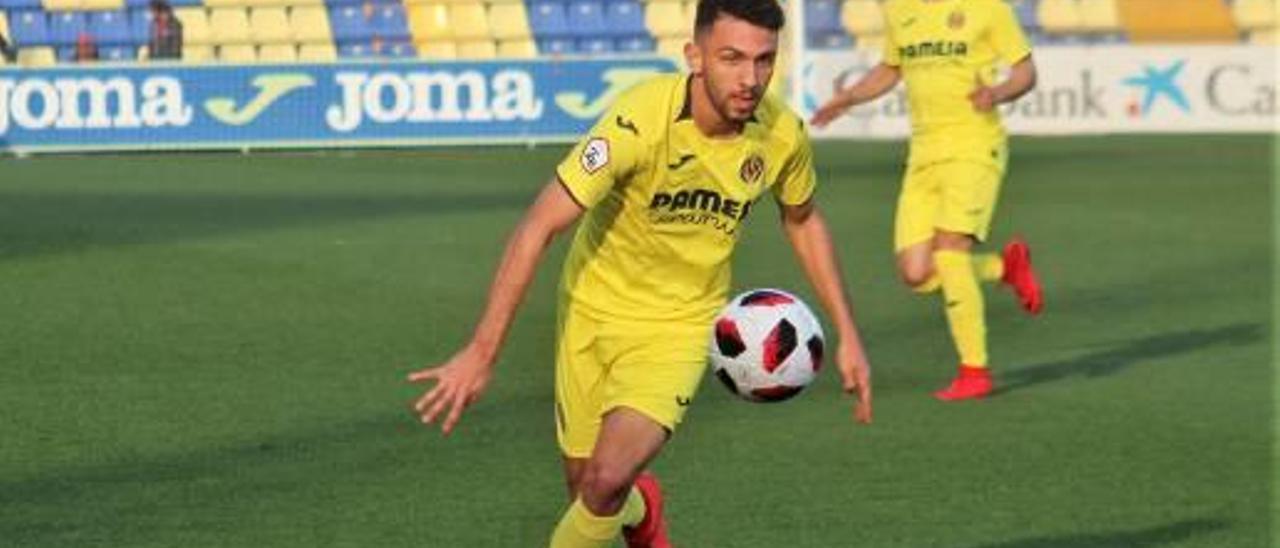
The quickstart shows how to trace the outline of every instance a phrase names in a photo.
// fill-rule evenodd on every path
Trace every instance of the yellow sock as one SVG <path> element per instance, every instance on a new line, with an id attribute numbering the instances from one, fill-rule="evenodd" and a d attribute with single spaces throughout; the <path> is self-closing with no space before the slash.
<path id="1" fill-rule="evenodd" d="M 647 511 L 646 505 L 642 496 L 637 488 L 633 486 L 630 491 L 622 509 L 619 515 L 622 525 L 630 527 L 639 524 L 644 518 Z"/>
<path id="2" fill-rule="evenodd" d="M 977 367 L 987 366 L 986 331 L 983 300 L 973 263 L 968 252 L 949 250 L 939 250 L 934 253 L 936 269 L 941 282 L 946 315 L 954 343 L 962 364 Z"/>
<path id="3" fill-rule="evenodd" d="M 977 278 L 982 281 L 993 281 L 1000 280 L 1004 274 L 1004 266 L 1003 259 L 999 254 L 991 253 L 974 255 L 973 260 L 974 268 Z"/>
<path id="4" fill-rule="evenodd" d="M 549 548 L 609 548 L 620 534 L 622 523 L 620 515 L 602 517 L 594 515 L 585 506 L 579 497 L 567 510 L 553 533 Z"/>

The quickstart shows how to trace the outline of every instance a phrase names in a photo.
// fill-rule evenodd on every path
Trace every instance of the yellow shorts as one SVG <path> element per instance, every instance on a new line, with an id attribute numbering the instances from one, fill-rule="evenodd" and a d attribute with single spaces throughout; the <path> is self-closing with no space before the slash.
<path id="1" fill-rule="evenodd" d="M 571 458 L 586 458 L 591 456 L 605 414 L 615 408 L 626 407 L 642 413 L 672 432 L 681 421 L 692 400 L 706 369 L 710 326 L 684 324 L 601 321 L 571 306 L 561 305 L 558 322 L 556 366 L 556 417 L 558 442 L 564 455 Z"/>
<path id="2" fill-rule="evenodd" d="M 980 242 L 987 238 L 1004 172 L 1002 165 L 968 160 L 951 160 L 916 166 L 908 166 L 897 207 L 894 239 L 895 252 L 929 240 L 940 230 L 971 235 Z"/>

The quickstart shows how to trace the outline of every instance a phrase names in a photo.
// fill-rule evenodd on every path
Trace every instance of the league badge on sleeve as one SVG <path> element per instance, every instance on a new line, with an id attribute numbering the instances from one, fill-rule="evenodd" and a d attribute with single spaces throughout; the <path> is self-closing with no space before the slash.
<path id="1" fill-rule="evenodd" d="M 580 159 L 581 166 L 586 173 L 593 174 L 602 168 L 608 165 L 610 157 L 609 142 L 603 138 L 593 138 L 588 141 L 581 154 Z"/>

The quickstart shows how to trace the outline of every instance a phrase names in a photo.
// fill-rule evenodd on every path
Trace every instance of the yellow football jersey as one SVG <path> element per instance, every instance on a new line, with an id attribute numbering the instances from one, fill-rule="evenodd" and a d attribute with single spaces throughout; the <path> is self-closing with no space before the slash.
<path id="1" fill-rule="evenodd" d="M 889 0 L 885 7 L 886 35 L 884 63 L 900 68 L 906 85 L 913 133 L 910 162 L 914 164 L 957 158 L 1002 161 L 1004 132 L 998 112 L 980 113 L 968 99 L 979 81 L 989 86 L 997 79 L 997 64 L 1011 65 L 1030 55 L 1030 47 L 1011 8 L 1002 0 Z"/>
<path id="2" fill-rule="evenodd" d="M 756 207 L 757 199 L 768 190 L 782 204 L 799 205 L 810 199 L 816 185 L 810 146 L 802 121 L 776 96 L 766 95 L 741 135 L 731 139 L 712 139 L 703 135 L 693 123 L 688 95 L 689 77 L 674 74 L 660 76 L 632 88 L 613 105 L 556 169 L 560 181 L 578 203 L 588 209 L 574 236 L 561 279 L 562 299 L 588 314 L 604 319 L 690 322 L 706 326 L 726 299 L 730 281 L 730 257 L 744 222 Z"/>

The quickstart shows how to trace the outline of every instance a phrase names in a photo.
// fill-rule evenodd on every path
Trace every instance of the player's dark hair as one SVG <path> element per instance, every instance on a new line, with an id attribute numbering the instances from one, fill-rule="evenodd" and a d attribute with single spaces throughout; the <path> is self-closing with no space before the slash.
<path id="1" fill-rule="evenodd" d="M 717 19 L 723 14 L 745 21 L 753 25 L 777 32 L 781 30 L 785 23 L 785 15 L 777 0 L 699 0 L 697 7 L 694 29 L 695 35 L 700 35 L 709 30 Z"/>

